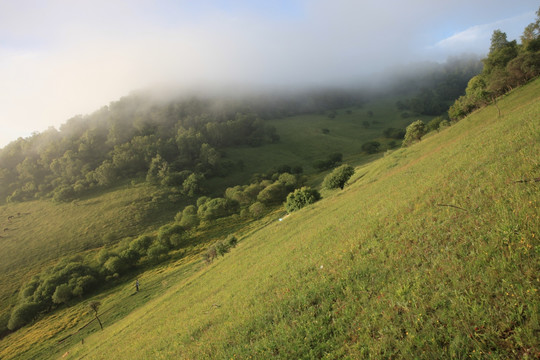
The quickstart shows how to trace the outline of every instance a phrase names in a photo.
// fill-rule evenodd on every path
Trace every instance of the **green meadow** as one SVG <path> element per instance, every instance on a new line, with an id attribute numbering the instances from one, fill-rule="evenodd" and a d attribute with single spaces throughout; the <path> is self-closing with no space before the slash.
<path id="1" fill-rule="evenodd" d="M 359 155 L 362 143 L 377 138 L 385 127 L 403 127 L 412 119 L 401 119 L 393 110 L 384 116 L 385 107 L 341 110 L 333 120 L 322 114 L 273 120 L 282 142 L 250 150 L 244 155 L 234 148 L 226 152 L 229 159 L 242 159 L 253 173 L 283 164 L 303 165 L 313 185 L 323 180 L 308 165 L 332 152 L 343 152 L 345 161 L 356 166 L 356 171 L 344 190 L 321 191 L 324 199 L 284 218 L 284 209 L 278 209 L 259 220 L 249 222 L 238 217 L 221 219 L 191 234 L 200 241 L 174 253 L 169 261 L 120 279 L 98 295 L 56 311 L 0 340 L 0 359 L 50 358 L 83 359 L 334 359 L 391 358 L 446 359 L 450 358 L 533 359 L 540 357 L 540 240 L 539 182 L 540 162 L 540 79 L 506 95 L 497 102 L 503 116 L 492 106 L 480 110 L 441 132 L 428 135 L 417 144 L 368 157 Z M 160 203 L 154 189 L 135 184 L 62 206 L 45 202 L 10 205 L 0 208 L 1 219 L 19 212 L 11 227 L 20 234 L 18 246 L 7 236 L 3 238 L 2 273 L 21 280 L 62 254 L 92 251 L 108 242 L 154 230 L 170 220 L 181 204 Z M 200 256 L 206 247 L 234 232 L 239 244 L 229 253 L 207 265 Z M 102 332 L 87 304 L 92 300 L 101 301 Z M 381 120 L 367 129 L 362 126 L 368 109 L 375 113 L 370 120 Z M 18 288 L 8 282 L 8 290 L 2 289 L 3 299 L 12 299 Z M 145 209 L 139 199 L 154 195 L 157 206 Z M 134 279 L 140 279 L 141 291 L 135 292 Z M 38 234 L 49 240 L 40 243 Z"/>

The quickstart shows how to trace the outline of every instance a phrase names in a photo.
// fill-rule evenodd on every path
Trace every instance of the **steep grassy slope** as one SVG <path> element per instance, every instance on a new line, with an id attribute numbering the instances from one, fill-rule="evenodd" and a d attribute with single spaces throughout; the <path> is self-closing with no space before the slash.
<path id="1" fill-rule="evenodd" d="M 10 307 L 16 300 L 17 291 L 21 284 L 62 257 L 95 250 L 128 237 L 135 237 L 145 232 L 152 231 L 164 223 L 171 221 L 175 213 L 194 200 L 176 196 L 176 202 L 169 202 L 166 191 L 140 182 L 134 185 L 128 182 L 111 190 L 96 191 L 79 200 L 69 203 L 56 203 L 46 200 L 7 204 L 0 207 L 0 283 L 0 318 L 8 313 Z M 316 160 L 324 159 L 332 152 L 343 152 L 346 160 L 359 163 L 368 161 L 374 157 L 361 154 L 361 143 L 380 137 L 385 127 L 405 127 L 410 120 L 401 118 L 393 105 L 394 101 L 385 99 L 366 104 L 366 109 L 341 109 L 333 120 L 326 115 L 308 115 L 272 120 L 268 123 L 277 127 L 283 139 L 277 144 L 266 144 L 257 148 L 236 147 L 227 150 L 229 160 L 236 161 L 243 160 L 246 169 L 224 178 L 218 177 L 209 180 L 206 184 L 211 196 L 222 196 L 225 187 L 248 183 L 253 173 L 266 173 L 277 166 L 285 164 L 303 166 L 306 172 L 313 172 L 311 165 Z M 362 126 L 363 121 L 376 122 L 367 129 Z M 375 113 L 371 118 L 367 116 L 367 107 Z M 328 128 L 330 132 L 327 136 L 321 132 L 321 128 Z M 315 183 L 321 179 L 314 177 Z"/>
<path id="2" fill-rule="evenodd" d="M 540 220 L 538 183 L 516 181 L 538 178 L 540 170 L 540 80 L 511 93 L 498 103 L 504 116 L 497 119 L 497 109 L 490 107 L 481 110 L 445 131 L 407 149 L 401 149 L 374 163 L 359 167 L 351 185 L 342 192 L 327 193 L 322 201 L 279 222 L 275 221 L 242 239 L 237 249 L 187 280 L 181 276 L 157 297 L 122 320 L 111 324 L 69 349 L 65 358 L 99 359 L 146 358 L 349 358 L 536 358 L 540 356 L 539 289 Z"/>

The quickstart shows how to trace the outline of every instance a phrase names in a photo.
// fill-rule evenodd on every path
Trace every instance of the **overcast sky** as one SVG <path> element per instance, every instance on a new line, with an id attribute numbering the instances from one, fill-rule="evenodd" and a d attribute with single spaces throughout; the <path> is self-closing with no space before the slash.
<path id="1" fill-rule="evenodd" d="M 51 126 L 57 127 L 75 114 L 87 114 L 137 89 L 158 85 L 224 84 L 229 83 L 264 85 L 321 85 L 349 80 L 367 74 L 378 72 L 390 66 L 422 60 L 444 61 L 448 56 L 469 53 L 485 54 L 489 47 L 492 31 L 498 28 L 507 33 L 509 39 L 518 39 L 526 25 L 533 21 L 539 5 L 538 0 L 299 0 L 87 0 L 0 0 L 0 147 L 17 138 L 29 136 L 33 131 L 42 131 Z"/>

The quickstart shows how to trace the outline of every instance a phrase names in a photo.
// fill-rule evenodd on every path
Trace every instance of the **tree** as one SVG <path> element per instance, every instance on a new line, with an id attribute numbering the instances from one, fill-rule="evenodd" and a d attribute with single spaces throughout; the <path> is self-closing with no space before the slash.
<path id="1" fill-rule="evenodd" d="M 118 256 L 112 256 L 103 265 L 105 269 L 106 269 L 112 274 L 118 273 L 119 274 L 123 272 L 126 268 L 126 261 Z"/>
<path id="2" fill-rule="evenodd" d="M 523 36 L 522 34 L 521 38 L 522 44 L 526 51 L 535 52 L 540 50 L 540 7 L 536 13 L 537 16 L 534 22 L 529 24 L 524 30 Z"/>
<path id="3" fill-rule="evenodd" d="M 70 300 L 73 294 L 71 289 L 68 284 L 62 284 L 58 286 L 57 286 L 55 291 L 52 297 L 52 301 L 56 304 L 58 304 L 65 303 Z"/>
<path id="4" fill-rule="evenodd" d="M 102 304 L 98 301 L 93 301 L 89 303 L 89 307 L 94 311 L 94 315 L 99 324 L 101 328 L 101 330 L 103 330 L 103 326 L 101 321 L 98 316 L 98 311 L 101 305 Z"/>
<path id="5" fill-rule="evenodd" d="M 411 144 L 416 141 L 418 141 L 425 135 L 426 131 L 426 127 L 424 123 L 420 120 L 417 120 L 409 125 L 406 129 L 406 132 L 405 137 L 403 142 L 403 146 L 407 146 Z"/>
<path id="6" fill-rule="evenodd" d="M 427 131 L 435 131 L 439 129 L 440 125 L 440 123 L 444 120 L 442 117 L 438 116 L 429 121 L 427 125 Z"/>
<path id="7" fill-rule="evenodd" d="M 537 17 L 536 18 L 534 22 L 529 24 L 524 30 L 524 32 L 522 36 L 521 37 L 522 44 L 526 45 L 529 42 L 537 39 L 540 38 L 540 7 L 536 12 Z"/>
<path id="8" fill-rule="evenodd" d="M 257 199 L 258 201 L 263 203 L 267 205 L 272 204 L 276 204 L 282 202 L 285 198 L 287 194 L 285 185 L 277 180 L 276 182 L 266 187 L 258 194 Z"/>
<path id="9" fill-rule="evenodd" d="M 199 194 L 204 191 L 203 190 L 202 185 L 202 181 L 204 180 L 204 176 L 200 174 L 194 173 L 190 175 L 189 175 L 183 183 L 182 186 L 182 190 L 185 195 L 192 197 Z"/>
<path id="10" fill-rule="evenodd" d="M 199 219 L 197 213 L 197 208 L 193 205 L 189 205 L 185 207 L 183 211 L 178 213 L 178 217 L 177 222 L 178 220 L 179 225 L 186 229 L 190 229 L 195 227 L 199 225 Z"/>
<path id="11" fill-rule="evenodd" d="M 318 191 L 309 187 L 303 187 L 288 194 L 285 207 L 288 213 L 292 212 L 300 209 L 319 200 L 320 199 L 320 195 Z"/>
<path id="12" fill-rule="evenodd" d="M 168 164 L 158 153 L 152 160 L 146 176 L 146 181 L 153 184 L 158 184 L 164 179 L 165 179 L 169 172 Z"/>
<path id="13" fill-rule="evenodd" d="M 262 216 L 265 210 L 265 206 L 263 203 L 259 202 L 255 202 L 249 207 L 249 211 L 252 216 L 256 218 L 258 218 Z"/>
<path id="14" fill-rule="evenodd" d="M 509 43 L 507 39 L 507 34 L 503 32 L 499 29 L 495 29 L 493 33 L 491 38 L 490 53 L 492 53 L 498 50 L 503 48 Z"/>
<path id="15" fill-rule="evenodd" d="M 90 275 L 86 275 L 78 278 L 74 281 L 75 285 L 73 289 L 73 295 L 81 297 L 93 287 L 97 284 L 97 280 L 92 276 Z"/>
<path id="16" fill-rule="evenodd" d="M 346 183 L 354 173 L 354 168 L 348 164 L 344 164 L 336 168 L 331 173 L 326 176 L 323 182 L 323 187 L 327 189 L 334 189 L 338 188 L 343 189 Z"/>
<path id="17" fill-rule="evenodd" d="M 211 220 L 228 216 L 238 211 L 238 203 L 229 199 L 221 198 L 215 198 L 208 201 L 203 204 L 198 208 L 197 213 L 200 218 L 204 220 Z"/>
<path id="18" fill-rule="evenodd" d="M 37 316 L 39 309 L 39 304 L 32 302 L 26 302 L 28 303 L 23 303 L 16 306 L 12 312 L 10 318 L 8 322 L 8 329 L 15 330 L 27 324 L 33 320 Z"/>
<path id="19" fill-rule="evenodd" d="M 148 235 L 143 235 L 131 241 L 128 248 L 137 252 L 141 255 L 142 255 L 146 254 L 147 250 L 150 246 L 152 244 L 153 238 Z"/>

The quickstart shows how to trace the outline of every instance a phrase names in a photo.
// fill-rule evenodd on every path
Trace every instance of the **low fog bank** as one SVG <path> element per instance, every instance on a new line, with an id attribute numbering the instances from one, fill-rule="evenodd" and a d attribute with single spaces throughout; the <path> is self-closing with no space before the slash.
<path id="1" fill-rule="evenodd" d="M 432 61 L 414 62 L 404 65 L 390 67 L 382 71 L 362 74 L 322 84 L 305 81 L 299 81 L 293 84 L 286 83 L 214 81 L 182 82 L 163 82 L 135 90 L 117 100 L 101 104 L 85 115 L 77 115 L 63 121 L 57 129 L 65 129 L 66 122 L 73 124 L 75 120 L 81 122 L 107 110 L 110 106 L 133 106 L 132 113 L 143 111 L 153 106 L 162 106 L 191 99 L 197 99 L 209 105 L 207 112 L 232 111 L 233 107 L 237 111 L 262 113 L 264 118 L 322 111 L 347 106 L 359 105 L 376 97 L 392 95 L 412 95 L 420 90 L 432 88 L 445 77 L 452 77 L 452 81 L 459 83 L 460 92 L 469 78 L 479 73 L 482 67 L 479 55 L 465 54 L 460 56 L 452 57 L 441 63 Z M 43 131 L 57 131 L 50 125 L 47 130 L 34 129 L 33 135 Z M 453 91 L 452 96 L 461 95 Z M 10 138 L 5 144 L 16 139 Z"/>

